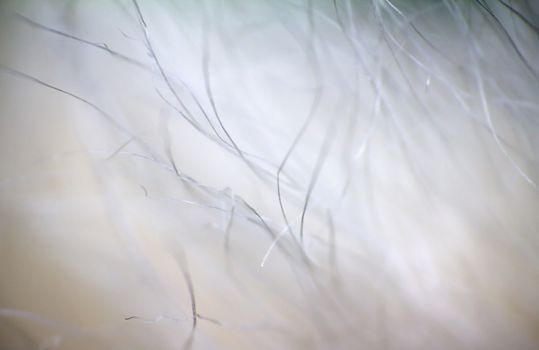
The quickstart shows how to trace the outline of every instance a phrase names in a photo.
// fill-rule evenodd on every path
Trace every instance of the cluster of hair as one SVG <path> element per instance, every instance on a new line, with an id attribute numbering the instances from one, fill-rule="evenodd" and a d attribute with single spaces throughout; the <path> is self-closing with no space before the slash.
<path id="1" fill-rule="evenodd" d="M 388 349 L 532 349 L 539 346 L 539 155 L 539 7 L 526 0 L 293 0 L 229 1 L 222 0 L 14 1 L 0 3 L 0 128 L 3 138 L 0 219 L 7 224 L 0 231 L 0 349 L 76 349 L 335 348 Z"/>

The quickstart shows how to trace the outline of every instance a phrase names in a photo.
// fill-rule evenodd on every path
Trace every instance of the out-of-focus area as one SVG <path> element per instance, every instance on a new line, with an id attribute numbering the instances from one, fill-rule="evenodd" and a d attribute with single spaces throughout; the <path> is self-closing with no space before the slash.
<path id="1" fill-rule="evenodd" d="M 534 349 L 539 347 L 539 157 L 539 15 L 533 1 L 412 1 L 408 0 L 172 1 L 12 1 L 0 1 L 0 349 L 347 349 Z"/>

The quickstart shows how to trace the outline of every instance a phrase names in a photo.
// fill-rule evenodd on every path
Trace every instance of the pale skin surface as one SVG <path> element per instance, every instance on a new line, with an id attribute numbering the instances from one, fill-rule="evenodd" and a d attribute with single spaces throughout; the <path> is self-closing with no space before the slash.
<path id="1" fill-rule="evenodd" d="M 537 11 L 527 2 L 423 2 L 148 1 L 5 1 L 0 4 L 0 307 L 0 349 L 324 349 L 533 349 L 539 347 L 539 262 L 538 125 L 539 101 Z"/>

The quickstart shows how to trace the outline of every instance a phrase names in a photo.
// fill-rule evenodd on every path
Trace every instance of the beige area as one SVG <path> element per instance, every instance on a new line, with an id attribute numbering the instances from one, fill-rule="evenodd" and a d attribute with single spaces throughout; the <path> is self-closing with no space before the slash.
<path id="1" fill-rule="evenodd" d="M 212 130 L 192 97 L 196 96 L 229 148 L 197 131 L 169 105 L 182 109 L 158 70 L 131 1 L 4 1 L 0 9 L 0 349 L 358 349 L 535 349 L 539 343 L 539 223 L 537 113 L 538 84 L 499 35 L 476 10 L 466 14 L 478 28 L 464 35 L 454 23 L 459 16 L 440 5 L 418 9 L 411 0 L 403 8 L 426 38 L 420 38 L 396 17 L 383 16 L 389 49 L 374 15 L 377 5 L 396 14 L 387 2 L 340 1 L 341 29 L 329 4 L 313 1 L 316 40 L 311 42 L 307 8 L 303 2 L 191 2 L 140 1 L 152 47 L 173 87 L 208 135 Z M 277 167 L 311 109 L 315 117 L 282 174 L 283 200 L 292 232 L 288 232 L 278 204 L 275 182 Z M 212 92 L 222 121 L 250 164 L 240 157 L 218 125 L 205 87 L 204 60 L 208 58 Z M 306 213 L 303 248 L 299 248 L 301 209 L 320 154 L 326 155 Z M 537 57 L 537 41 L 530 30 L 515 24 L 513 34 L 526 57 Z M 24 22 L 16 13 L 96 44 L 84 44 Z M 504 24 L 511 20 L 502 7 L 495 8 Z M 192 286 L 195 299 L 196 326 L 193 331 Z M 211 48 L 209 57 L 204 55 L 205 44 Z M 325 137 L 332 146 L 325 152 Z"/>

